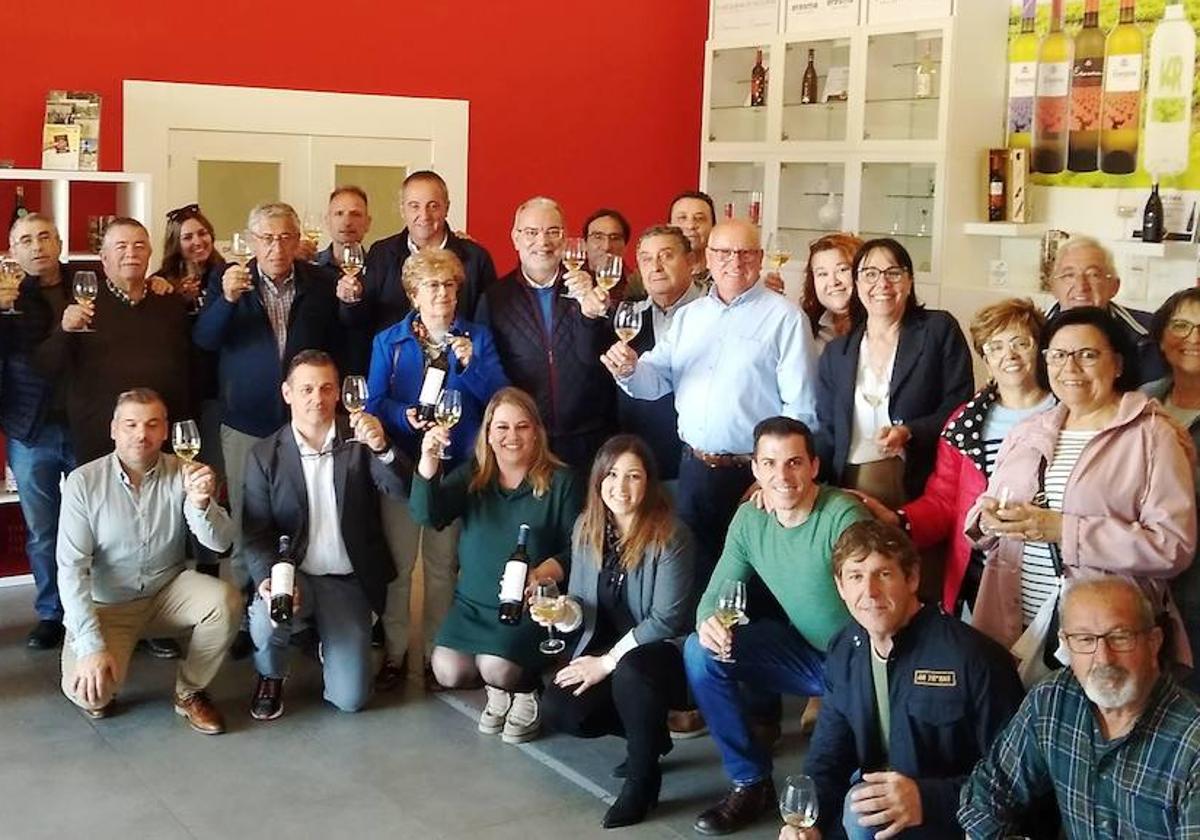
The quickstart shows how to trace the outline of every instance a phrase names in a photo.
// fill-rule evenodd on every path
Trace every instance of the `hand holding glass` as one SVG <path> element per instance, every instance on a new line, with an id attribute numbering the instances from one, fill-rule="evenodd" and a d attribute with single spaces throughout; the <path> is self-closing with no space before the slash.
<path id="1" fill-rule="evenodd" d="M 7 315 L 18 315 L 22 313 L 16 308 L 16 297 L 19 293 L 20 286 L 26 275 L 19 262 L 13 258 L 7 257 L 0 260 L 0 288 L 13 295 L 13 301 L 8 307 L 0 310 L 0 314 Z"/>
<path id="2" fill-rule="evenodd" d="M 73 294 L 77 304 L 94 303 L 98 294 L 98 281 L 96 273 L 92 271 L 77 271 L 73 278 Z M 77 331 L 81 332 L 95 332 L 94 328 L 87 326 Z"/>
<path id="3" fill-rule="evenodd" d="M 364 410 L 368 395 L 368 389 L 365 377 L 356 375 L 349 375 L 344 378 L 342 386 L 342 404 L 352 416 Z M 357 434 L 351 440 L 358 441 Z"/>
<path id="4" fill-rule="evenodd" d="M 714 616 L 726 629 L 732 632 L 732 628 L 746 621 L 746 589 L 745 582 L 740 580 L 725 580 L 719 589 Z M 713 659 L 730 665 L 735 661 L 732 656 L 716 655 Z"/>
<path id="5" fill-rule="evenodd" d="M 577 272 L 581 270 L 587 259 L 586 240 L 581 237 L 566 238 L 562 259 L 569 272 Z M 563 291 L 562 296 L 570 298 L 576 297 L 568 291 Z"/>
<path id="6" fill-rule="evenodd" d="M 815 828 L 818 815 L 818 802 L 815 784 L 811 777 L 804 775 L 792 775 L 786 779 L 779 801 L 780 812 L 784 822 L 789 826 L 801 829 Z"/>
<path id="7" fill-rule="evenodd" d="M 454 389 L 443 389 L 435 406 L 434 418 L 436 423 L 449 431 L 461 420 L 462 408 L 461 392 Z M 447 445 L 439 454 L 440 459 L 446 460 L 450 458 Z"/>
<path id="8" fill-rule="evenodd" d="M 548 638 L 540 643 L 539 650 L 545 655 L 554 655 L 563 651 L 565 647 L 565 641 L 555 636 L 554 625 L 561 617 L 561 606 L 558 587 L 553 581 L 546 580 L 537 582 L 530 606 L 531 616 L 547 626 Z"/>

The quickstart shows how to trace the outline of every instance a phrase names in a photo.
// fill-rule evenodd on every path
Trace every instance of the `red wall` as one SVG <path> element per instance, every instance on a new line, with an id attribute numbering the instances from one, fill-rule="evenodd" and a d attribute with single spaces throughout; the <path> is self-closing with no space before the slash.
<path id="1" fill-rule="evenodd" d="M 537 192 L 561 201 L 574 228 L 596 206 L 614 206 L 627 214 L 635 229 L 663 220 L 670 195 L 697 184 L 704 45 L 708 4 L 702 0 L 607 0 L 601 4 L 532 2 L 525 0 L 343 0 L 334 4 L 295 0 L 281 3 L 212 0 L 196 3 L 70 0 L 56 6 L 51 20 L 22 3 L 5 22 L 6 72 L 0 75 L 0 158 L 13 158 L 19 167 L 38 167 L 45 92 L 54 88 L 94 90 L 103 94 L 101 169 L 121 168 L 122 80 L 135 79 L 466 99 L 470 102 L 469 231 L 490 248 L 502 273 L 515 264 L 508 233 L 515 204 Z M 6 224 L 12 206 L 11 188 L 0 192 L 0 216 Z"/>

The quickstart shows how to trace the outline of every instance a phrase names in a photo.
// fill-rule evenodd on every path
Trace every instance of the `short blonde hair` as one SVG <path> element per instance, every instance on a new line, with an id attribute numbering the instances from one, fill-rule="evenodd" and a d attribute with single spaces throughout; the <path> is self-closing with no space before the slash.
<path id="1" fill-rule="evenodd" d="M 465 268 L 457 255 L 448 249 L 433 248 L 421 250 L 405 260 L 402 270 L 402 283 L 405 291 L 411 300 L 415 300 L 419 284 L 422 280 L 434 278 L 446 280 L 453 280 L 461 287 L 466 278 Z"/>
<path id="2" fill-rule="evenodd" d="M 1029 298 L 1008 298 L 980 309 L 975 315 L 969 327 L 972 345 L 979 356 L 984 357 L 983 345 L 994 335 L 1007 328 L 1024 328 L 1029 332 L 1036 344 L 1040 345 L 1041 335 L 1047 321 L 1044 315 Z"/>

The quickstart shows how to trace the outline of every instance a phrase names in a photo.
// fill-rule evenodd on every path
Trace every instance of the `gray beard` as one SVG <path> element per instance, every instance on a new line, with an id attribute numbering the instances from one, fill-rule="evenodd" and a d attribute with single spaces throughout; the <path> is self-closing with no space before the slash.
<path id="1" fill-rule="evenodd" d="M 1084 691 L 1089 700 L 1102 709 L 1115 709 L 1127 706 L 1136 698 L 1138 686 L 1128 671 L 1117 666 L 1105 665 L 1094 665 L 1083 682 Z"/>

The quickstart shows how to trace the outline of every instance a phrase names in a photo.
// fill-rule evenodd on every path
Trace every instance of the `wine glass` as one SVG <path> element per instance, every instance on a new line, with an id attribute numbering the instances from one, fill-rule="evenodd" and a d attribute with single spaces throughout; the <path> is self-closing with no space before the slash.
<path id="1" fill-rule="evenodd" d="M 368 395 L 368 389 L 365 377 L 358 375 L 347 375 L 343 381 L 341 395 L 343 405 L 352 416 L 364 410 Z M 357 441 L 357 433 L 351 439 Z"/>
<path id="2" fill-rule="evenodd" d="M 73 280 L 73 294 L 77 303 L 94 303 L 98 294 L 98 280 L 95 271 L 86 270 L 74 272 Z M 85 325 L 79 332 L 95 332 L 94 328 Z"/>
<path id="3" fill-rule="evenodd" d="M 565 647 L 565 641 L 555 636 L 554 625 L 560 618 L 559 590 L 555 582 L 547 580 L 537 582 L 530 606 L 531 615 L 541 621 L 546 622 L 548 637 L 539 644 L 539 650 L 545 655 L 554 655 L 562 652 Z"/>
<path id="4" fill-rule="evenodd" d="M 768 236 L 766 251 L 767 263 L 773 273 L 779 273 L 784 265 L 790 261 L 792 253 L 786 234 L 778 232 L 773 232 Z"/>
<path id="5" fill-rule="evenodd" d="M 785 823 L 795 828 L 804 829 L 815 827 L 818 815 L 818 801 L 816 787 L 812 778 L 806 775 L 793 775 L 787 777 L 779 800 L 780 813 Z"/>
<path id="6" fill-rule="evenodd" d="M 623 272 L 623 259 L 620 255 L 606 254 L 601 260 L 596 272 L 596 284 L 607 292 L 613 288 L 620 282 Z"/>
<path id="7" fill-rule="evenodd" d="M 615 333 L 622 342 L 628 345 L 641 331 L 643 320 L 643 311 L 637 302 L 625 300 L 618 305 L 614 314 L 613 323 Z"/>
<path id="8" fill-rule="evenodd" d="M 7 291 L 19 293 L 20 286 L 26 275 L 19 262 L 9 256 L 0 260 L 0 286 Z M 16 297 L 8 308 L 0 310 L 1 315 L 18 315 L 22 313 L 16 307 Z"/>
<path id="9" fill-rule="evenodd" d="M 201 450 L 201 439 L 197 423 L 191 419 L 175 422 L 172 427 L 172 447 L 175 455 L 190 464 L 194 462 Z"/>
<path id="10" fill-rule="evenodd" d="M 734 627 L 746 621 L 746 589 L 745 582 L 741 580 L 726 579 L 720 586 L 717 597 L 714 615 L 723 626 L 730 630 Z M 717 655 L 713 659 L 723 663 L 730 664 L 735 661 L 732 656 Z"/>
<path id="11" fill-rule="evenodd" d="M 314 250 L 319 249 L 320 239 L 322 232 L 322 226 L 319 218 L 316 214 L 310 213 L 305 213 L 302 224 L 304 238 L 313 244 Z"/>
<path id="12" fill-rule="evenodd" d="M 236 231 L 232 233 L 230 245 L 228 251 L 229 256 L 241 267 L 245 270 L 249 261 L 253 255 L 251 244 L 251 231 Z"/>
<path id="13" fill-rule="evenodd" d="M 587 259 L 586 239 L 580 237 L 570 237 L 565 240 L 562 261 L 570 272 L 576 272 L 581 270 Z M 570 298 L 576 297 L 569 290 L 563 292 L 562 296 Z"/>
<path id="14" fill-rule="evenodd" d="M 449 431 L 460 421 L 462 413 L 461 391 L 447 388 L 442 391 L 435 406 L 435 422 Z M 439 454 L 439 458 L 447 460 L 451 457 L 448 453 L 449 448 L 447 445 Z"/>
<path id="15" fill-rule="evenodd" d="M 338 255 L 340 259 L 341 269 L 344 276 L 355 280 L 355 298 L 357 299 L 361 293 L 361 285 L 358 278 L 365 264 L 365 253 L 361 243 L 345 243 L 339 246 L 340 251 Z"/>
<path id="16" fill-rule="evenodd" d="M 189 284 L 193 282 L 200 284 L 197 295 L 189 302 L 188 314 L 198 314 L 202 307 L 204 296 L 204 290 L 202 282 L 202 273 L 197 265 L 189 261 L 185 261 L 184 266 L 184 273 L 180 280 L 180 286 Z"/>

